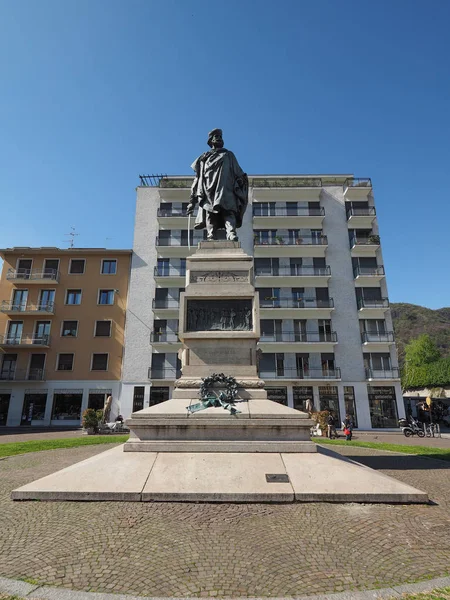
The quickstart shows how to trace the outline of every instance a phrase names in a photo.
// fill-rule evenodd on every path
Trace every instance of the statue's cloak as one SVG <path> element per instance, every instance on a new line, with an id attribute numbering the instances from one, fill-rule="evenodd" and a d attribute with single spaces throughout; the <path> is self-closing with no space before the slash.
<path id="1" fill-rule="evenodd" d="M 195 223 L 195 229 L 203 229 L 206 225 L 205 221 L 207 212 L 231 212 L 236 215 L 236 227 L 241 227 L 243 218 L 248 202 L 248 179 L 238 163 L 236 157 L 232 152 L 223 148 L 209 151 L 197 158 L 192 167 L 195 172 L 195 178 L 191 190 L 191 201 L 195 205 L 198 201 L 199 207 Z"/>

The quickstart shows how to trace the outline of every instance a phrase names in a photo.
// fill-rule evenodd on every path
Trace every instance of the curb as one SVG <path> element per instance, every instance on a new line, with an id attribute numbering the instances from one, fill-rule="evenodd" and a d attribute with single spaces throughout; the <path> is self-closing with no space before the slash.
<path id="1" fill-rule="evenodd" d="M 75 591 L 62 588 L 34 585 L 22 581 L 0 577 L 0 593 L 6 593 L 33 600 L 153 600 L 205 600 L 205 596 L 201 598 L 191 597 L 171 597 L 167 598 L 148 596 L 139 596 L 119 594 Z M 354 600 L 370 600 L 394 598 L 406 593 L 414 593 L 429 592 L 437 588 L 450 586 L 450 577 L 440 577 L 417 583 L 399 585 L 386 588 L 353 592 L 352 591 L 308 596 L 292 596 L 288 598 L 276 597 L 226 597 L 230 600 Z"/>

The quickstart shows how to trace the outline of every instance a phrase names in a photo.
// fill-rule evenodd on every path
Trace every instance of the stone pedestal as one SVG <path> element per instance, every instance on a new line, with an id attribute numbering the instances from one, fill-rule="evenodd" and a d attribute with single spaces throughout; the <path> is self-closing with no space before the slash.
<path id="1" fill-rule="evenodd" d="M 172 398 L 168 401 L 133 414 L 127 423 L 132 433 L 124 451 L 173 452 L 316 452 L 316 445 L 310 441 L 310 428 L 312 423 L 307 414 L 269 401 L 257 368 L 257 343 L 259 339 L 259 297 L 255 292 L 253 280 L 253 259 L 242 251 L 238 242 L 215 241 L 200 243 L 197 251 L 187 259 L 186 290 L 180 296 L 179 339 L 184 343 L 181 351 L 182 375 L 176 382 Z M 189 415 L 186 407 L 199 401 L 199 389 L 203 378 L 214 373 L 223 373 L 236 379 L 239 387 L 236 407 L 240 412 L 233 416 L 222 408 L 210 408 Z"/>

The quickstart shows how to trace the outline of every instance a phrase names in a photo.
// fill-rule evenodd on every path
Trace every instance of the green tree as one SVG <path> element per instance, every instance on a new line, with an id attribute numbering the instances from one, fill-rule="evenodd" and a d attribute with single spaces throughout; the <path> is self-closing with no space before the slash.
<path id="1" fill-rule="evenodd" d="M 405 347 L 405 361 L 408 367 L 420 367 L 438 361 L 441 357 L 440 352 L 435 343 L 428 334 L 422 334 L 417 338 L 409 342 Z"/>

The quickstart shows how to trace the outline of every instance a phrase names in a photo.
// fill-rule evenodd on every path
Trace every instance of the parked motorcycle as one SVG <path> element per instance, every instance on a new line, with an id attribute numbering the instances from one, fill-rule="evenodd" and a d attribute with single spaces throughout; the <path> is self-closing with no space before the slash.
<path id="1" fill-rule="evenodd" d="M 406 419 L 399 419 L 399 426 L 406 437 L 410 437 L 416 435 L 421 438 L 425 437 L 425 433 L 420 424 L 416 420 L 412 418 L 410 422 Z"/>

